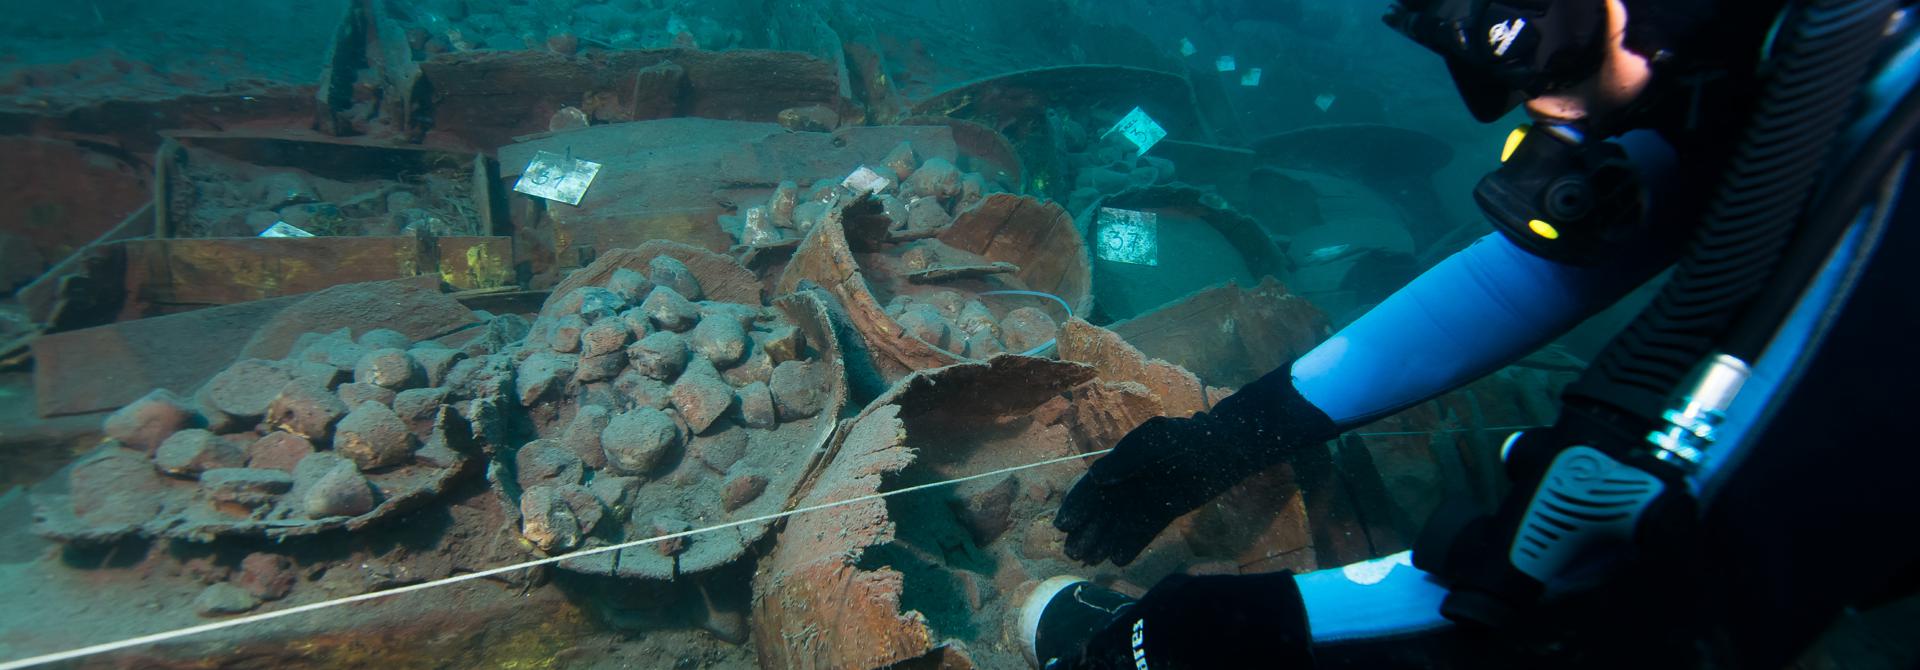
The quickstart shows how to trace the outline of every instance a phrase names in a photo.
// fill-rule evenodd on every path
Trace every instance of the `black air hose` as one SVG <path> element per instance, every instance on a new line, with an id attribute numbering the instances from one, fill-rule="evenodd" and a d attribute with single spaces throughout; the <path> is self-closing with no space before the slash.
<path id="1" fill-rule="evenodd" d="M 1590 369 L 1566 393 L 1569 406 L 1595 402 L 1649 421 L 1657 419 L 1673 393 L 1708 355 L 1748 303 L 1765 288 L 1776 271 L 1830 165 L 1837 137 L 1858 106 L 1860 93 L 1897 3 L 1893 0 L 1807 0 L 1790 9 L 1767 65 L 1770 70 L 1753 118 L 1711 202 L 1705 220 L 1668 286 L 1645 312 L 1603 352 Z"/>

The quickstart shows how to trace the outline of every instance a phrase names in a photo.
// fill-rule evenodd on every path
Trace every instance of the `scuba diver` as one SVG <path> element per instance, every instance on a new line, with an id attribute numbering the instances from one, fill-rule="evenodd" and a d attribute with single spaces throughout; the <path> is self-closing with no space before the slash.
<path id="1" fill-rule="evenodd" d="M 1414 667 L 1779 667 L 1793 661 L 1844 609 L 1916 592 L 1920 509 L 1905 493 L 1917 459 L 1897 421 L 1919 366 L 1900 349 L 1920 327 L 1915 268 L 1895 254 L 1915 247 L 1920 215 L 1901 197 L 1920 119 L 1920 27 L 1901 0 L 1399 0 L 1385 16 L 1389 26 L 1443 57 L 1467 108 L 1484 123 L 1524 106 L 1533 123 L 1516 131 L 1473 195 L 1497 230 L 1437 265 L 1321 345 L 1191 418 L 1154 418 L 1129 433 L 1066 493 L 1055 521 L 1072 559 L 1127 565 L 1170 524 L 1250 476 L 1350 430 L 1461 386 L 1527 355 L 1672 267 L 1659 298 L 1566 390 L 1557 422 L 1509 437 L 1501 452 L 1511 488 L 1496 509 L 1450 501 L 1431 517 L 1411 552 L 1317 573 L 1166 577 L 1138 600 L 1073 576 L 1045 580 L 1023 601 L 1015 632 L 1030 662 L 1041 668 Z"/>

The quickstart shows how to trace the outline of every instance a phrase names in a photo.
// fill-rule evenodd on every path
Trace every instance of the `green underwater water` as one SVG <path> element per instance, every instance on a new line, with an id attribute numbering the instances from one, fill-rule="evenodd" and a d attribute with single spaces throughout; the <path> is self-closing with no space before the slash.
<path id="1" fill-rule="evenodd" d="M 2 222 L 0 460 L 0 549 L 0 663 L 442 580 L 551 556 L 527 518 L 588 517 L 577 497 L 542 507 L 523 500 L 521 449 L 536 440 L 604 442 L 605 426 L 573 430 L 580 406 L 692 405 L 649 378 L 583 372 L 596 357 L 549 350 L 575 271 L 653 241 L 690 245 L 681 269 L 702 276 L 701 319 L 742 318 L 740 364 L 717 367 L 720 430 L 748 430 L 747 402 L 763 398 L 781 426 L 789 399 L 770 341 L 794 324 L 808 354 L 838 365 L 839 414 L 743 447 L 775 455 L 718 462 L 731 446 L 685 438 L 633 477 L 657 488 L 593 499 L 603 528 L 562 544 L 583 550 L 681 529 L 744 537 L 720 566 L 663 580 L 545 565 L 88 657 L 75 666 L 784 668 L 884 666 L 880 631 L 903 620 L 920 668 L 965 655 L 979 668 L 1022 667 L 1004 625 L 1025 584 L 1071 569 L 1047 520 L 1085 463 L 1067 462 L 876 502 L 894 525 L 865 544 L 796 537 L 805 515 L 855 538 L 869 530 L 841 507 L 740 527 L 710 527 L 906 485 L 930 484 L 1092 451 L 1106 424 L 1075 409 L 1167 392 L 1146 372 L 1085 396 L 1082 366 L 963 370 L 948 379 L 982 404 L 945 413 L 944 381 L 893 387 L 907 372 L 976 358 L 967 337 L 984 327 L 1002 352 L 1055 342 L 1047 357 L 1069 356 L 1068 316 L 1052 302 L 978 299 L 988 289 L 1057 293 L 1091 326 L 1114 327 L 1149 359 L 1200 358 L 1187 398 L 1252 377 L 1383 297 L 1440 249 L 1410 247 L 1401 231 L 1435 219 L 1482 231 L 1467 191 L 1494 162 L 1506 128 L 1476 125 L 1461 107 L 1441 65 L 1379 23 L 1380 3 L 1321 0 L 954 0 L 943 2 L 680 0 L 88 0 L 15 5 L 0 13 L 0 141 L 20 159 L 0 167 L 0 211 L 33 212 L 58 232 Z M 270 470 L 262 441 L 300 421 L 264 406 L 294 380 L 316 381 L 342 416 L 370 401 L 411 435 L 404 464 L 349 462 L 335 480 L 370 481 L 368 504 L 407 503 L 309 532 L 228 532 L 224 523 L 310 523 L 275 510 L 329 473 L 254 474 L 276 503 L 208 502 L 206 470 Z M 1166 537 L 1138 565 L 1086 575 L 1134 589 L 1176 570 L 1308 569 L 1388 547 L 1407 529 L 1370 528 L 1378 543 L 1336 547 L 1290 481 L 1276 474 L 1239 516 L 1217 511 Z M 800 269 L 843 175 L 882 164 L 904 143 L 914 150 L 876 208 L 893 226 L 846 218 L 843 242 L 873 287 L 866 306 Z M 1564 379 L 1514 372 L 1408 414 L 1394 429 L 1425 435 L 1532 420 Z M 1448 435 L 1362 444 L 1418 491 L 1467 487 L 1476 480 L 1439 462 L 1498 445 Z M 904 444 L 918 460 L 839 481 L 825 475 L 869 403 L 898 403 Z M 535 149 L 605 165 L 577 207 L 514 191 Z M 110 415 L 162 387 L 192 414 L 142 448 L 109 437 Z M 1158 217 L 1152 265 L 1101 257 L 1099 209 L 1112 206 Z M 1231 311 L 1220 302 L 1160 324 L 1150 317 L 1225 282 L 1249 291 L 1271 277 L 1297 300 Z M 1373 178 L 1417 161 L 1362 140 L 1380 127 L 1412 132 L 1447 161 L 1390 185 Z M 914 228 L 918 216 L 955 225 L 996 196 L 1020 204 L 978 244 Z M 802 586 L 855 571 L 899 579 L 897 602 L 859 592 L 838 602 Z M 910 243 L 936 239 L 960 279 L 911 281 Z M 1138 107 L 1169 133 L 1144 154 L 1107 131 Z M 783 245 L 753 250 L 741 233 L 785 195 Z M 535 348 L 575 365 L 524 402 Z M 362 359 L 392 348 L 419 378 L 381 385 Z M 834 303 L 816 332 L 778 301 L 796 290 Z M 909 312 L 950 339 L 946 349 L 891 340 Z M 1313 262 L 1316 253 L 1341 244 L 1380 249 L 1396 263 Z M 205 429 L 210 440 L 172 466 L 156 453 L 167 436 Z M 1278 136 L 1325 160 L 1272 162 L 1261 144 Z M 618 466 L 574 462 L 577 489 L 613 481 Z M 641 294 L 607 317 L 574 303 L 581 327 L 648 309 Z M 320 241 L 259 239 L 272 223 L 304 226 Z M 1233 337 L 1245 323 L 1289 323 L 1285 338 Z M 210 382 L 246 360 L 270 362 L 277 372 Z M 258 411 L 232 416 L 220 395 L 261 395 Z M 625 565 L 691 565 L 694 551 Z M 1301 131 L 1333 127 L 1356 135 L 1303 141 Z M 803 570 L 841 551 L 843 572 Z M 332 453 L 351 451 L 331 422 Z M 962 314 L 977 299 L 988 326 Z M 616 335 L 625 354 L 645 336 Z"/>

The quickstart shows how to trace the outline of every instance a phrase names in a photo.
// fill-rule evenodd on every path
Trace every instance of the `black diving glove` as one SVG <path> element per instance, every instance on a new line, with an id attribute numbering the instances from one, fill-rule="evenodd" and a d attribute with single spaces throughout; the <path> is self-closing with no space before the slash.
<path id="1" fill-rule="evenodd" d="M 1106 560 L 1126 566 L 1168 525 L 1250 476 L 1278 464 L 1301 445 L 1321 443 L 1337 437 L 1338 429 L 1329 416 L 1302 397 L 1293 387 L 1290 362 L 1218 403 L 1212 410 L 1184 419 L 1155 417 L 1126 435 L 1112 452 L 1097 460 L 1067 494 L 1053 524 L 1067 535 L 1064 548 L 1068 556 L 1091 565 Z"/>
<path id="2" fill-rule="evenodd" d="M 1079 653 L 1051 666 L 1049 670 L 1199 670 L 1242 667 L 1279 668 L 1313 668 L 1312 641 L 1303 599 L 1291 572 L 1252 575 L 1206 576 L 1172 575 L 1162 580 L 1139 601 L 1120 608 L 1087 641 Z"/>

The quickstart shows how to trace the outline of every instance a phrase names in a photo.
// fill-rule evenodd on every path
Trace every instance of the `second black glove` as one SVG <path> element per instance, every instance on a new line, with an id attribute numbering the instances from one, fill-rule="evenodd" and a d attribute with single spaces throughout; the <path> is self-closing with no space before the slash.
<path id="1" fill-rule="evenodd" d="M 1252 475 L 1281 462 L 1300 445 L 1326 442 L 1339 434 L 1335 422 L 1293 389 L 1291 362 L 1253 382 L 1207 411 L 1186 419 L 1155 417 L 1128 434 L 1111 452 L 1097 461 L 1066 495 L 1053 524 L 1067 534 L 1065 549 L 1069 557 L 1092 565 L 1110 559 L 1117 565 L 1128 565 L 1169 524 Z"/>

